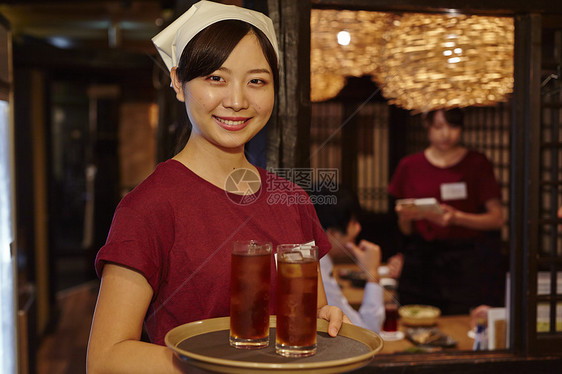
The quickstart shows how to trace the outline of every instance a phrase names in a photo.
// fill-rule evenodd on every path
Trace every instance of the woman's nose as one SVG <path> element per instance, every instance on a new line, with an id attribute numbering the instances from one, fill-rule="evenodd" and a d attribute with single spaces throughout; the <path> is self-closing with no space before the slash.
<path id="1" fill-rule="evenodd" d="M 223 104 L 225 107 L 233 109 L 235 111 L 239 111 L 248 107 L 248 100 L 243 86 L 239 84 L 232 84 L 225 97 L 224 96 Z"/>

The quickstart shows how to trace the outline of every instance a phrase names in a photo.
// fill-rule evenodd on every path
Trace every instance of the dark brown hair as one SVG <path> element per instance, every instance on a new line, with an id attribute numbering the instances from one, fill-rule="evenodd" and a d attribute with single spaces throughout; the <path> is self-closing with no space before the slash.
<path id="1" fill-rule="evenodd" d="M 279 78 L 279 71 L 277 61 L 277 56 L 274 49 L 269 40 L 262 31 L 246 22 L 238 20 L 225 20 L 212 24 L 197 34 L 187 45 L 184 49 L 181 55 L 177 70 L 178 79 L 183 83 L 187 82 L 195 78 L 206 76 L 210 74 L 221 67 L 238 43 L 249 33 L 256 35 L 266 59 L 273 73 L 274 85 L 277 89 Z"/>
<path id="2" fill-rule="evenodd" d="M 433 123 L 435 115 L 438 111 L 442 111 L 444 115 L 446 121 L 448 122 L 450 126 L 455 127 L 463 127 L 464 123 L 464 112 L 459 108 L 451 108 L 453 109 L 446 110 L 442 109 L 431 111 L 424 115 L 423 119 L 424 121 L 424 125 L 427 127 L 431 126 Z"/>

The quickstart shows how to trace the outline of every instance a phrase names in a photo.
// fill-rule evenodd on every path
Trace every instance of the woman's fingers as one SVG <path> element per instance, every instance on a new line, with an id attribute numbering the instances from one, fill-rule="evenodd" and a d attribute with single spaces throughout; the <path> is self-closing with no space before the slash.
<path id="1" fill-rule="evenodd" d="M 349 319 L 342 311 L 342 310 L 334 306 L 326 305 L 320 309 L 318 313 L 318 317 L 326 320 L 329 322 L 328 331 L 329 335 L 333 337 L 337 336 L 338 333 L 341 328 L 343 322 L 352 324 Z"/>

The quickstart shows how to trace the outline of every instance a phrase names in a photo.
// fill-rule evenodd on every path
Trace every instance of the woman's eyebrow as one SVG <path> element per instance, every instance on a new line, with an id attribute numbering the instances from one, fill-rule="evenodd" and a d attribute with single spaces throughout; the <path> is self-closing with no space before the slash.
<path id="1" fill-rule="evenodd" d="M 267 74 L 271 74 L 271 71 L 268 69 L 263 68 L 259 69 L 253 69 L 248 71 L 248 73 L 256 74 L 263 73 Z"/>
<path id="2" fill-rule="evenodd" d="M 248 74 L 260 74 L 258 73 L 272 74 L 271 70 L 266 68 L 255 68 L 257 69 L 252 69 L 247 71 Z M 221 67 L 218 69 L 217 70 L 226 72 L 227 73 L 231 74 L 232 72 L 231 70 L 225 67 Z"/>

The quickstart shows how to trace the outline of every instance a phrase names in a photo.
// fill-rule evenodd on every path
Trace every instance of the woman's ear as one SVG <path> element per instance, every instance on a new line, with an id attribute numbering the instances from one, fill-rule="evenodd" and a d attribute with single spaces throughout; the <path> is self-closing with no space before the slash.
<path id="1" fill-rule="evenodd" d="M 170 76 L 172 83 L 172 85 L 176 93 L 176 97 L 180 102 L 184 102 L 185 98 L 184 97 L 183 86 L 182 82 L 178 79 L 177 72 L 177 67 L 173 67 L 170 72 Z"/>

